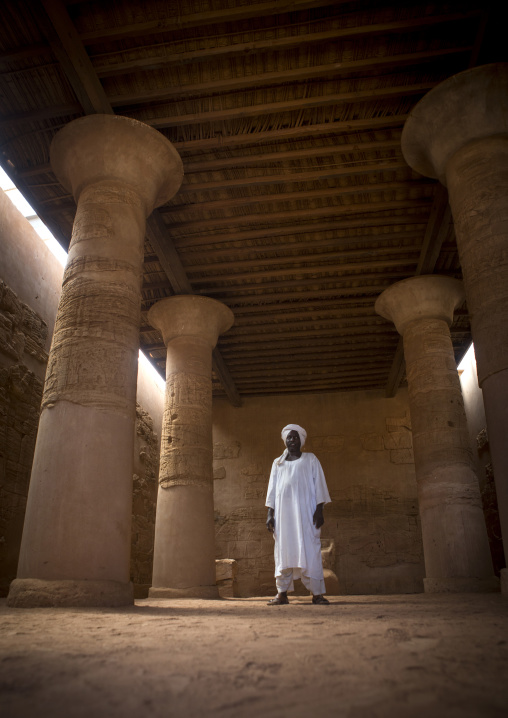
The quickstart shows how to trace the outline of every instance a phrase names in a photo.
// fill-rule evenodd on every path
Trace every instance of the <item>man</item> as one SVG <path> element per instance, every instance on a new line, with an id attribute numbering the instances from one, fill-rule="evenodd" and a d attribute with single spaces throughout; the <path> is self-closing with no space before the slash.
<path id="1" fill-rule="evenodd" d="M 268 605 L 288 605 L 287 591 L 294 591 L 294 578 L 300 578 L 307 589 L 313 594 L 312 604 L 329 605 L 329 601 L 324 597 L 325 589 L 321 553 L 320 530 L 324 522 L 323 505 L 331 500 L 328 491 L 323 471 L 319 461 L 313 453 L 301 453 L 307 434 L 303 427 L 290 423 L 280 432 L 286 448 L 282 456 L 275 460 L 272 466 L 266 501 L 268 512 L 266 524 L 269 531 L 273 533 L 275 542 L 274 550 L 277 596 L 269 601 Z"/>

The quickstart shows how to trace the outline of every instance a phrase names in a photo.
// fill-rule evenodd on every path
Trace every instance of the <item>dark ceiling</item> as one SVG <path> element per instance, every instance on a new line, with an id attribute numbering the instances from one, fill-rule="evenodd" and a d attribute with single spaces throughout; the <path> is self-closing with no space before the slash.
<path id="1" fill-rule="evenodd" d="M 404 376 L 403 352 L 394 326 L 374 313 L 375 298 L 393 282 L 422 273 L 462 276 L 445 189 L 407 167 L 400 150 L 400 133 L 411 108 L 426 92 L 447 77 L 478 64 L 506 59 L 498 11 L 481 1 L 421 2 L 295 0 L 291 3 L 230 0 L 18 2 L 3 0 L 0 11 L 0 132 L 3 166 L 64 247 L 68 246 L 76 204 L 57 181 L 49 165 L 49 146 L 56 131 L 75 118 L 92 113 L 115 113 L 144 121 L 168 137 L 182 157 L 186 177 L 178 194 L 149 218 L 145 246 L 141 346 L 161 371 L 166 363 L 161 335 L 147 324 L 147 309 L 160 298 L 180 293 L 202 294 L 225 302 L 235 313 L 235 326 L 221 338 L 214 356 L 214 390 L 238 404 L 243 395 L 381 389 L 393 396 Z M 466 306 L 458 310 L 451 334 L 458 359 L 471 339 Z"/>

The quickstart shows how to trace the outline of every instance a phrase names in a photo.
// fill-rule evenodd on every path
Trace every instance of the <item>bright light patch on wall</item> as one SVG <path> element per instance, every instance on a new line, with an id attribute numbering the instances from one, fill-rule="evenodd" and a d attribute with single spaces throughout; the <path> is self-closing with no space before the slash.
<path id="1" fill-rule="evenodd" d="M 153 365 L 143 353 L 140 349 L 139 354 L 139 363 L 143 366 L 145 370 L 153 380 L 157 387 L 164 393 L 165 387 L 165 381 Z"/>
<path id="2" fill-rule="evenodd" d="M 67 254 L 61 245 L 54 237 L 48 228 L 36 214 L 34 210 L 16 187 L 10 178 L 0 166 L 0 187 L 16 207 L 30 223 L 49 249 L 62 265 L 65 266 L 67 259 Z M 164 392 L 165 383 L 164 380 L 142 352 L 139 350 L 139 361 L 144 365 L 145 369 L 153 379 L 157 386 Z"/>
<path id="3" fill-rule="evenodd" d="M 49 249 L 58 260 L 62 266 L 65 266 L 67 259 L 67 254 L 60 244 L 54 237 L 50 231 L 42 221 L 36 214 L 34 210 L 14 184 L 10 178 L 0 166 L 0 186 L 6 195 L 21 213 L 30 223 Z"/>
<path id="4" fill-rule="evenodd" d="M 471 363 L 474 365 L 476 363 L 473 343 L 472 342 L 466 353 L 459 364 L 457 368 L 459 373 L 463 372 L 467 366 Z"/>

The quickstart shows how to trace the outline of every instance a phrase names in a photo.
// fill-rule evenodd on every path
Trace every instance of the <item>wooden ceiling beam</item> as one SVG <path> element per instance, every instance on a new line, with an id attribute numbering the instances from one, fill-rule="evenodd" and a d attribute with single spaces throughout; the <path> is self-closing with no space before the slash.
<path id="1" fill-rule="evenodd" d="M 280 331 L 253 336 L 249 338 L 245 335 L 237 336 L 224 335 L 221 340 L 221 347 L 227 347 L 240 342 L 243 348 L 250 343 L 261 345 L 274 342 L 289 342 L 294 339 L 313 338 L 326 336 L 347 337 L 364 334 L 365 329 L 363 325 L 355 327 L 334 328 L 332 331 L 330 328 L 320 329 L 311 329 L 299 331 L 292 331 L 284 332 Z M 380 336 L 390 336 L 393 332 L 385 324 L 369 327 L 369 334 L 376 334 Z"/>
<path id="2" fill-rule="evenodd" d="M 288 369 L 295 367 L 300 367 L 321 369 L 359 367 L 364 365 L 362 360 L 365 356 L 365 352 L 358 351 L 346 356 L 340 356 L 337 354 L 332 354 L 328 359 L 317 358 L 316 356 L 305 358 L 305 354 L 299 352 L 298 357 L 292 358 L 285 358 L 281 372 L 287 373 Z M 265 360 L 254 360 L 250 358 L 246 361 L 228 359 L 228 363 L 237 377 L 249 372 L 252 370 L 253 375 L 261 375 L 272 369 L 275 363 L 278 367 L 281 365 L 272 357 Z M 374 363 L 381 366 L 385 365 L 385 373 L 387 372 L 392 358 L 391 354 L 386 353 L 382 354 L 376 353 L 376 360 L 367 364 Z"/>
<path id="3" fill-rule="evenodd" d="M 277 221 L 294 220 L 299 221 L 303 218 L 308 221 L 314 218 L 335 216 L 338 218 L 345 214 L 369 214 L 374 212 L 389 211 L 395 212 L 399 210 L 431 208 L 432 200 L 418 199 L 420 200 L 400 200 L 351 204 L 320 208 L 311 208 L 296 210 L 281 211 L 276 214 Z M 277 233 L 277 229 L 274 225 L 274 217 L 262 212 L 223 218 L 211 218 L 186 222 L 177 222 L 171 223 L 171 231 L 207 229 L 214 227 L 223 227 L 250 224 L 259 224 L 264 221 L 272 223 L 271 229 L 267 231 L 268 235 Z"/>
<path id="4" fill-rule="evenodd" d="M 264 302 L 269 303 L 276 301 L 306 300 L 307 298 L 314 299 L 321 297 L 334 297 L 371 294 L 374 301 L 378 294 L 389 286 L 394 274 L 390 272 L 390 277 L 383 278 L 383 282 L 379 282 L 379 275 L 370 275 L 367 280 L 377 280 L 377 284 L 347 287 L 343 286 L 337 286 L 337 282 L 333 282 L 333 287 L 322 289 L 313 289 L 307 290 L 303 285 L 301 291 L 284 291 L 284 285 L 279 286 L 281 291 L 268 294 L 264 289 L 261 294 L 237 295 L 232 297 L 222 296 L 221 301 L 229 306 L 235 311 L 237 306 L 245 304 L 255 306 L 257 311 Z M 159 298 L 143 298 L 142 307 L 146 312 Z"/>
<path id="5" fill-rule="evenodd" d="M 245 283 L 232 286 L 212 287 L 208 286 L 202 290 L 196 290 L 196 293 L 202 294 L 221 295 L 221 301 L 224 301 L 224 296 L 232 292 L 235 294 L 235 301 L 241 301 L 242 295 L 238 292 L 251 291 L 262 291 L 265 295 L 268 289 L 277 289 L 282 290 L 296 287 L 300 288 L 300 293 L 310 287 L 322 286 L 326 284 L 333 284 L 336 290 L 337 282 L 344 282 L 365 281 L 369 279 L 375 279 L 379 280 L 381 277 L 388 282 L 392 281 L 398 278 L 404 278 L 408 276 L 408 268 L 403 271 L 385 271 L 381 276 L 379 272 L 370 274 L 365 274 L 343 277 L 324 276 L 313 278 L 304 279 L 300 278 L 292 280 L 262 282 L 259 283 L 255 282 L 248 284 Z"/>
<path id="6" fill-rule="evenodd" d="M 265 361 L 267 357 L 272 357 L 272 361 L 278 361 L 281 355 L 287 358 L 286 344 L 280 343 L 276 346 L 271 342 L 261 347 L 239 347 L 234 345 L 230 347 L 221 347 L 221 351 L 228 361 L 238 361 L 243 359 L 250 361 L 257 359 Z M 332 351 L 339 351 L 344 348 L 344 337 L 327 337 L 321 339 L 317 348 L 314 342 L 309 343 L 309 339 L 291 340 L 291 351 L 303 352 L 303 356 L 307 356 L 313 352 L 320 355 Z M 358 348 L 365 352 L 373 351 L 377 352 L 381 350 L 383 354 L 396 344 L 396 337 L 381 336 L 374 336 L 368 343 L 357 337 L 358 341 L 349 342 L 352 351 Z"/>
<path id="7" fill-rule="evenodd" d="M 190 263 L 197 256 L 188 253 L 184 255 L 184 263 L 189 271 L 207 272 L 214 268 L 244 268 L 250 266 L 277 264 L 277 260 L 284 261 L 305 261 L 312 256 L 325 258 L 329 254 L 336 253 L 340 256 L 347 256 L 351 253 L 367 254 L 390 253 L 398 250 L 403 252 L 405 248 L 421 247 L 421 232 L 402 232 L 398 235 L 364 235 L 341 237 L 325 240 L 310 238 L 306 241 L 281 243 L 263 246 L 249 246 L 226 250 L 222 248 L 210 250 L 206 253 L 210 258 L 210 263 L 199 265 Z M 357 245 L 363 245 L 360 249 Z"/>
<path id="8" fill-rule="evenodd" d="M 353 153 L 373 151 L 397 150 L 399 157 L 402 156 L 400 146 L 400 129 L 396 128 L 397 135 L 395 139 L 364 142 L 357 141 L 349 143 L 315 146 L 294 150 L 281 150 L 249 155 L 243 154 L 233 157 L 217 158 L 192 161 L 192 157 L 188 156 L 183 158 L 185 175 L 196 173 L 204 173 L 216 170 L 222 170 L 232 167 L 246 167 L 253 164 L 278 163 L 288 160 Z M 20 170 L 17 175 L 24 179 L 42 174 L 53 173 L 52 166 L 48 163 Z M 14 115 L 10 118 L 4 118 L 5 123 L 11 122 L 15 124 L 23 117 L 28 117 L 30 112 Z M 72 107 L 76 111 L 81 110 L 79 104 L 61 106 L 62 113 L 66 115 Z M 52 111 L 53 107 L 42 110 Z"/>
<path id="9" fill-rule="evenodd" d="M 310 222 L 300 221 L 296 224 L 274 227 L 258 230 L 237 231 L 233 234 L 173 237 L 180 254 L 186 252 L 194 253 L 196 248 L 229 243 L 237 244 L 252 240 L 282 238 L 290 236 L 315 234 L 319 232 L 335 232 L 346 230 L 373 227 L 385 228 L 401 225 L 427 225 L 430 204 L 418 209 L 418 213 L 414 214 L 394 215 L 371 219 L 341 219 L 339 225 L 336 221 L 318 222 Z M 305 241 L 305 237 L 301 237 L 300 241 L 292 243 L 295 247 Z M 215 251 L 220 252 L 231 250 L 220 247 Z M 289 243 L 281 244 L 279 249 L 283 250 Z M 380 230 L 380 237 L 385 236 Z M 249 249 L 256 249 L 256 247 L 249 247 Z"/>
<path id="10" fill-rule="evenodd" d="M 300 372 L 293 368 L 291 375 L 291 381 L 294 382 L 311 377 L 315 381 L 324 380 L 322 381 L 337 380 L 355 378 L 359 376 L 376 377 L 386 377 L 386 368 L 381 366 L 375 369 L 367 369 L 365 368 L 357 370 L 351 369 L 345 369 L 341 371 L 314 371 L 303 366 Z M 287 372 L 267 372 L 265 376 L 255 374 L 251 375 L 236 375 L 235 380 L 240 383 L 244 383 L 250 387 L 262 385 L 268 385 L 274 381 L 280 381 L 285 378 L 287 379 Z"/>
<path id="11" fill-rule="evenodd" d="M 304 256 L 310 249 L 312 252 L 329 249 L 337 250 L 341 248 L 345 251 L 351 245 L 366 244 L 369 249 L 365 251 L 383 251 L 383 249 L 391 249 L 396 246 L 403 246 L 402 242 L 411 242 L 413 245 L 415 240 L 420 240 L 422 232 L 419 228 L 425 222 L 421 222 L 411 231 L 404 231 L 389 233 L 382 232 L 357 235 L 342 236 L 339 232 L 344 232 L 343 228 L 338 230 L 336 223 L 331 227 L 337 236 L 323 239 L 314 237 L 320 235 L 319 231 L 312 233 L 312 237 L 301 237 L 299 241 L 276 242 L 264 245 L 243 244 L 237 240 L 231 240 L 237 246 L 229 247 L 207 248 L 207 255 L 212 261 L 206 265 L 189 264 L 200 254 L 196 252 L 185 252 L 180 247 L 180 251 L 184 256 L 184 264 L 190 268 L 202 267 L 203 271 L 212 264 L 215 257 L 220 257 L 218 261 L 226 263 L 242 263 L 249 260 L 254 255 L 262 255 L 263 259 L 270 255 L 279 256 L 289 256 L 290 251 L 304 252 Z M 145 255 L 145 264 L 152 264 L 158 261 L 156 255 Z"/>
<path id="12" fill-rule="evenodd" d="M 93 63 L 98 77 L 107 77 L 136 72 L 185 65 L 192 63 L 228 58 L 237 55 L 245 57 L 254 53 L 283 51 L 307 44 L 319 44 L 349 39 L 370 37 L 382 34 L 391 34 L 423 30 L 429 27 L 472 19 L 479 16 L 479 11 L 474 10 L 459 13 L 453 12 L 440 15 L 432 15 L 394 20 L 388 22 L 346 27 L 338 26 L 326 31 L 294 34 L 285 37 L 271 38 L 226 44 L 230 35 L 217 37 L 218 46 L 180 52 L 173 50 L 171 46 L 164 48 L 164 55 L 139 58 L 127 61 L 104 64 Z M 335 19 L 330 19 L 330 27 Z M 144 46 L 143 51 L 151 48 Z"/>
<path id="13" fill-rule="evenodd" d="M 315 252 L 319 247 L 313 243 L 311 247 L 304 248 L 313 250 L 311 254 L 287 255 L 270 258 L 262 257 L 246 260 L 236 259 L 228 261 L 211 263 L 199 265 L 187 265 L 186 270 L 189 275 L 227 270 L 227 279 L 233 278 L 235 269 L 241 269 L 274 266 L 283 266 L 288 264 L 317 263 L 330 260 L 343 260 L 355 257 L 370 257 L 385 254 L 420 251 L 421 245 L 410 245 L 345 250 L 337 245 L 333 252 Z M 233 269 L 233 274 L 229 273 Z"/>
<path id="14" fill-rule="evenodd" d="M 347 3 L 351 0 L 278 0 L 277 3 L 271 2 L 252 3 L 224 9 L 200 12 L 183 15 L 178 11 L 171 17 L 120 26 L 87 31 L 80 33 L 80 40 L 86 45 L 90 45 L 113 42 L 130 37 L 144 37 L 151 34 L 157 34 L 169 32 L 179 32 L 184 29 L 203 26 L 207 27 L 214 24 L 229 23 L 252 18 L 278 15 L 310 9 L 316 7 L 322 7 Z"/>
<path id="15" fill-rule="evenodd" d="M 428 62 L 454 55 L 470 52 L 471 46 L 465 45 L 385 56 L 377 56 L 356 60 L 289 69 L 226 78 L 218 80 L 164 88 L 109 96 L 112 107 L 131 107 L 135 105 L 162 101 L 189 96 L 203 95 L 208 97 L 213 95 L 236 91 L 244 92 L 252 88 L 290 83 L 307 82 L 311 79 L 330 77 L 343 77 L 382 70 L 386 73 L 392 70 Z M 165 119 L 171 122 L 175 119 L 171 116 Z"/>
<path id="16" fill-rule="evenodd" d="M 304 388 L 297 385 L 289 387 L 278 384 L 265 388 L 251 388 L 247 385 L 241 389 L 246 396 L 253 395 L 266 395 L 273 396 L 289 394 L 302 394 L 313 393 L 321 391 L 335 392 L 353 391 L 375 389 L 381 386 L 381 381 L 375 381 L 367 382 L 360 380 L 335 381 L 323 382 L 307 382 Z"/>
<path id="17" fill-rule="evenodd" d="M 317 330 L 321 331 L 326 329 L 333 330 L 356 328 L 360 327 L 364 329 L 374 327 L 385 326 L 374 316 L 363 318 L 360 317 L 323 319 L 313 321 L 312 319 L 293 322 L 282 322 L 274 324 L 268 320 L 265 325 L 256 325 L 256 327 L 242 327 L 243 331 L 236 327 L 231 330 L 229 337 L 232 341 L 236 339 L 239 341 L 246 337 L 253 337 L 263 339 L 268 332 L 280 332 L 281 336 L 285 336 L 287 332 L 293 332 L 297 333 Z"/>
<path id="18" fill-rule="evenodd" d="M 324 167 L 318 170 L 310 171 L 301 171 L 297 169 L 280 174 L 267 174 L 255 175 L 231 180 L 220 178 L 211 182 L 188 183 L 182 186 L 178 193 L 179 198 L 186 194 L 198 192 L 213 192 L 252 186 L 262 186 L 272 184 L 285 184 L 321 181 L 337 177 L 365 175 L 386 170 L 397 170 L 404 169 L 410 177 L 413 173 L 405 161 L 396 158 L 391 160 L 381 160 L 372 162 L 363 166 L 357 165 L 353 167 L 336 166 Z M 173 209 L 176 205 L 168 205 Z M 179 206 L 189 206 L 184 204 Z"/>
<path id="19" fill-rule="evenodd" d="M 226 294 L 230 292 L 240 292 L 252 290 L 259 290 L 264 292 L 268 289 L 295 287 L 304 288 L 339 281 L 351 281 L 369 278 L 380 277 L 379 273 L 370 275 L 362 274 L 347 278 L 341 277 L 337 268 L 332 266 L 331 270 L 320 268 L 321 275 L 328 271 L 329 275 L 333 272 L 332 276 L 322 276 L 305 279 L 301 276 L 297 279 L 286 280 L 281 281 L 280 277 L 285 274 L 292 276 L 296 274 L 305 274 L 305 272 L 299 272 L 295 270 L 286 272 L 281 271 L 276 275 L 280 278 L 276 281 L 244 283 L 217 287 L 211 286 L 211 283 L 219 281 L 227 281 L 227 277 L 222 279 L 209 278 L 204 289 L 195 288 L 194 293 L 201 294 Z M 414 266 L 417 262 L 406 259 L 401 261 L 371 263 L 371 267 L 386 268 L 393 266 Z M 142 285 L 143 291 L 153 291 L 170 287 L 169 280 Z M 407 271 L 392 271 L 385 274 L 387 281 L 402 276 L 407 276 Z M 344 272 L 348 275 L 354 266 L 343 267 Z M 241 301 L 242 295 L 236 295 L 234 301 Z M 255 277 L 258 278 L 263 275 L 256 273 Z M 310 273 L 317 273 L 315 268 Z"/>
<path id="20" fill-rule="evenodd" d="M 324 273 L 336 276 L 356 271 L 362 271 L 374 269 L 383 269 L 395 266 L 412 266 L 417 264 L 418 258 L 410 256 L 419 254 L 419 246 L 411 251 L 405 250 L 403 256 L 395 257 L 388 259 L 365 261 L 324 264 L 319 264 L 311 266 L 287 267 L 280 267 L 270 270 L 259 269 L 255 271 L 234 273 L 230 271 L 221 276 L 193 277 L 192 282 L 195 287 L 203 284 L 210 288 L 215 283 L 241 281 L 250 279 L 263 280 L 277 277 L 284 282 L 284 277 L 297 275 L 301 277 Z M 252 285 L 242 284 L 242 289 Z"/>
<path id="21" fill-rule="evenodd" d="M 235 315 L 235 326 L 237 330 L 247 329 L 254 330 L 258 327 L 276 326 L 289 324 L 295 315 L 301 323 L 310 322 L 319 323 L 332 320 L 339 321 L 362 317 L 366 320 L 370 320 L 377 317 L 374 311 L 372 302 L 362 307 L 339 309 L 335 306 L 329 309 L 316 309 L 308 311 L 302 311 L 302 309 L 288 313 L 282 313 L 274 311 L 268 311 L 263 315 L 259 317 L 249 317 L 241 319 L 242 315 Z"/>
<path id="22" fill-rule="evenodd" d="M 51 45 L 42 42 L 23 46 L 23 47 L 0 52 L 0 63 L 14 63 L 20 60 L 31 59 L 35 56 L 43 56 L 47 57 L 52 54 Z"/>
<path id="23" fill-rule="evenodd" d="M 50 22 L 50 26 L 45 19 L 43 13 L 39 13 L 39 17 L 55 55 L 61 64 L 86 114 L 98 113 L 109 114 L 114 114 L 112 107 L 97 76 L 64 4 L 61 0 L 40 0 Z"/>
<path id="24" fill-rule="evenodd" d="M 292 192 L 278 192 L 276 189 L 268 194 L 259 195 L 255 194 L 240 198 L 224 199 L 219 199 L 207 202 L 198 200 L 194 203 L 176 205 L 166 204 L 161 208 L 161 212 L 166 215 L 182 213 L 189 214 L 199 212 L 214 211 L 218 209 L 230 209 L 257 204 L 290 202 L 296 200 L 317 199 L 330 197 L 335 198 L 359 194 L 365 195 L 371 192 L 389 192 L 397 190 L 417 190 L 435 186 L 434 180 L 423 178 L 419 180 L 411 180 L 371 183 L 356 185 L 328 187 L 311 190 L 299 190 L 297 186 Z M 289 175 L 286 184 L 298 184 L 299 180 L 293 180 Z"/>
<path id="25" fill-rule="evenodd" d="M 334 362 L 340 362 L 341 365 L 348 362 L 361 363 L 365 358 L 367 352 L 372 349 L 372 345 L 368 345 L 367 347 L 346 353 L 337 351 L 317 352 L 318 356 L 306 352 L 302 349 L 297 356 L 291 356 L 286 358 L 287 366 L 293 366 L 302 362 L 306 365 L 311 366 L 332 366 Z M 254 358 L 250 356 L 245 357 L 241 352 L 235 359 L 231 356 L 228 362 L 231 366 L 240 369 L 243 367 L 247 370 L 251 367 L 273 366 L 274 358 L 280 356 L 280 351 L 269 356 L 265 356 Z M 381 357 L 381 361 L 385 361 L 389 365 L 393 356 L 389 351 L 383 352 L 376 351 L 376 357 Z"/>
<path id="26" fill-rule="evenodd" d="M 286 303 L 282 302 L 277 302 L 255 306 L 235 307 L 235 317 L 241 321 L 241 317 L 247 319 L 254 314 L 259 314 L 261 318 L 267 313 L 275 318 L 304 310 L 314 311 L 322 308 L 325 312 L 329 306 L 337 307 L 338 306 L 345 311 L 351 311 L 354 307 L 362 311 L 374 304 L 374 299 L 371 297 L 364 297 L 350 298 L 339 297 L 330 299 L 325 298 L 312 300 L 304 298 L 301 302 L 290 301 Z M 258 319 L 254 316 L 254 321 L 261 321 Z"/>
<path id="27" fill-rule="evenodd" d="M 203 150 L 216 150 L 227 149 L 247 145 L 259 145 L 265 142 L 271 143 L 283 140 L 302 139 L 310 137 L 314 138 L 323 135 L 332 137 L 341 133 L 349 133 L 366 131 L 371 132 L 387 128 L 393 129 L 403 126 L 408 116 L 407 114 L 367 118 L 312 124 L 240 134 L 232 132 L 229 135 L 227 126 L 222 132 L 214 131 L 213 137 L 190 140 L 171 140 L 176 149 L 180 152 L 193 152 Z M 154 124 L 154 120 L 147 118 L 138 118 L 148 124 L 161 130 L 161 126 Z"/>
<path id="28" fill-rule="evenodd" d="M 277 151 L 267 151 L 257 154 L 241 155 L 219 159 L 205 159 L 192 161 L 191 157 L 183 160 L 186 175 L 194 173 L 202 173 L 217 170 L 221 171 L 232 167 L 239 168 L 255 164 L 272 163 L 276 164 L 290 160 L 296 160 L 353 153 L 373 151 L 396 150 L 399 157 L 402 157 L 400 142 L 400 132 L 397 130 L 397 137 L 393 139 L 364 142 L 356 142 L 328 145 L 315 146 L 293 150 L 285 150 L 281 148 Z"/>
<path id="29" fill-rule="evenodd" d="M 399 86 L 320 95 L 309 97 L 298 97 L 290 100 L 254 105 L 248 105 L 227 109 L 201 111 L 187 114 L 179 114 L 177 105 L 173 107 L 170 115 L 157 117 L 150 120 L 150 124 L 154 127 L 188 127 L 196 124 L 201 125 L 206 122 L 215 123 L 274 114 L 279 115 L 285 112 L 303 111 L 319 107 L 349 105 L 357 103 L 378 101 L 415 95 L 423 95 L 438 84 L 433 81 L 429 81 L 410 85 L 399 85 Z M 121 104 L 113 100 L 113 107 Z"/>
<path id="30" fill-rule="evenodd" d="M 324 135 L 334 138 L 338 135 L 362 132 L 372 132 L 389 129 L 399 131 L 406 121 L 408 114 L 348 120 L 263 131 L 254 133 L 232 134 L 215 133 L 213 137 L 191 140 L 170 139 L 174 147 L 183 155 L 182 159 L 185 165 L 187 153 L 218 150 L 229 150 L 236 147 L 251 146 L 258 146 L 263 143 L 276 143 L 282 140 L 314 138 Z M 46 163 L 39 166 L 20 169 L 19 176 L 26 177 L 44 173 L 52 172 L 51 166 Z M 144 117 L 139 119 L 147 124 L 154 126 L 150 118 Z"/>

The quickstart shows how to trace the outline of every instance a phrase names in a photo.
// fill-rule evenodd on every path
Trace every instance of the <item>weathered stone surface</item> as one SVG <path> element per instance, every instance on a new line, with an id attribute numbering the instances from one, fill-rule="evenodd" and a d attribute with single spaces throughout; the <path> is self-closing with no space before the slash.
<path id="1" fill-rule="evenodd" d="M 213 445 L 213 459 L 233 459 L 238 457 L 240 453 L 241 447 L 240 443 L 236 441 L 231 442 L 226 444 L 221 442 L 215 442 Z"/>
<path id="2" fill-rule="evenodd" d="M 365 434 L 361 436 L 361 440 L 363 449 L 367 451 L 381 451 L 385 449 L 384 441 L 383 440 L 383 436 L 379 434 L 372 433 L 370 434 Z"/>
<path id="3" fill-rule="evenodd" d="M 405 125 L 402 137 L 402 148 L 409 165 L 426 175 L 437 177 L 448 189 L 450 206 L 452 212 L 475 348 L 479 384 L 483 391 L 490 447 L 495 473 L 505 555 L 508 555 L 508 455 L 506 449 L 506 434 L 508 398 L 508 254 L 506 249 L 508 236 L 508 210 L 506 200 L 508 181 L 508 112 L 506 103 L 508 75 L 508 63 L 497 63 L 477 67 L 455 75 L 439 85 L 418 102 Z"/>
<path id="4" fill-rule="evenodd" d="M 47 336 L 47 327 L 40 317 L 21 301 L 12 290 L 0 281 L 0 596 L 7 595 L 10 582 L 15 578 L 35 443 L 43 388 L 42 382 L 24 363 L 27 353 L 43 364 L 48 359 L 44 347 Z"/>
<path id="5" fill-rule="evenodd" d="M 412 448 L 412 435 L 410 431 L 393 431 L 383 436 L 384 443 L 384 447 L 389 450 L 409 449 Z"/>
<path id="6" fill-rule="evenodd" d="M 476 439 L 478 452 L 484 449 L 489 444 L 487 430 L 488 429 L 484 428 L 478 434 Z"/>
<path id="7" fill-rule="evenodd" d="M 16 579 L 11 584 L 7 602 L 8 606 L 20 608 L 43 607 L 85 607 L 98 606 L 113 607 L 129 605 L 133 603 L 133 588 L 131 583 L 123 584 L 115 581 L 55 580 L 48 581 L 37 579 Z"/>
<path id="8" fill-rule="evenodd" d="M 492 586 L 493 569 L 481 505 L 478 480 L 474 472 L 464 406 L 449 329 L 454 311 L 464 300 L 462 285 L 456 280 L 442 276 L 428 275 L 404 280 L 389 287 L 378 298 L 375 306 L 376 312 L 393 321 L 403 337 L 409 398 L 413 430 L 414 452 L 426 571 L 425 591 L 434 591 L 441 581 L 460 590 L 461 582 L 471 577 L 471 587 L 482 581 Z M 389 432 L 386 444 L 393 447 L 390 460 L 397 464 L 412 461 L 409 448 L 402 448 L 404 440 L 409 443 L 402 432 Z"/>
<path id="9" fill-rule="evenodd" d="M 157 493 L 157 481 L 159 462 L 158 437 L 154 431 L 152 417 L 136 403 L 136 427 L 134 468 L 136 472 L 133 477 L 133 502 L 131 540 L 131 560 L 130 564 L 131 580 L 134 584 L 136 597 L 146 597 L 152 578 L 153 550 Z M 143 586 L 146 588 L 141 592 L 138 586 Z"/>
<path id="10" fill-rule="evenodd" d="M 409 449 L 397 449 L 390 451 L 390 461 L 395 464 L 414 464 L 414 457 L 413 450 L 408 448 Z"/>
<path id="11" fill-rule="evenodd" d="M 54 136 L 50 152 L 53 171 L 78 204 L 49 359 L 18 569 L 18 578 L 56 581 L 72 579 L 89 581 L 90 586 L 105 580 L 125 585 L 129 580 L 130 533 L 132 510 L 132 465 L 139 338 L 141 270 L 146 217 L 176 191 L 182 176 L 182 162 L 171 144 L 159 133 L 141 122 L 117 116 L 96 113 L 73 121 Z"/>
<path id="12" fill-rule="evenodd" d="M 216 575 L 217 581 L 222 581 L 228 579 L 234 579 L 238 572 L 238 565 L 236 561 L 232 559 L 222 559 L 215 561 L 216 571 Z"/>
<path id="13" fill-rule="evenodd" d="M 160 330 L 167 348 L 165 401 L 161 443 L 159 486 L 155 532 L 153 584 L 149 595 L 153 597 L 184 595 L 193 596 L 218 596 L 215 574 L 214 517 L 213 496 L 212 395 L 212 351 L 220 334 L 231 327 L 234 318 L 230 309 L 216 300 L 195 295 L 178 295 L 158 302 L 151 307 L 148 317 L 151 324 Z M 215 458 L 224 460 L 226 452 L 217 452 Z"/>
<path id="14" fill-rule="evenodd" d="M 330 436 L 322 436 L 312 437 L 308 444 L 308 449 L 314 453 L 319 452 L 324 452 L 328 451 L 333 452 L 341 450 L 344 446 L 345 440 L 345 436 L 341 435 L 332 435 Z"/>

